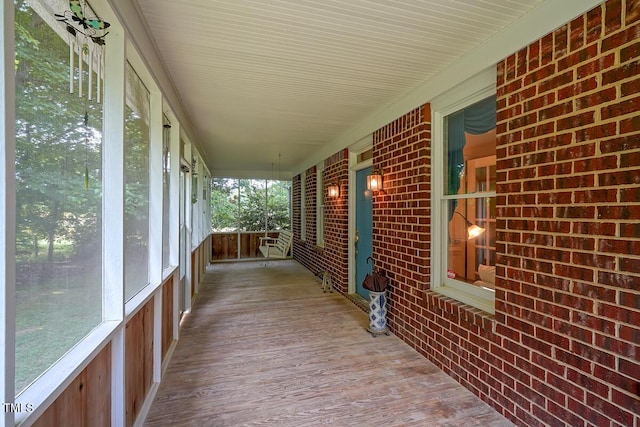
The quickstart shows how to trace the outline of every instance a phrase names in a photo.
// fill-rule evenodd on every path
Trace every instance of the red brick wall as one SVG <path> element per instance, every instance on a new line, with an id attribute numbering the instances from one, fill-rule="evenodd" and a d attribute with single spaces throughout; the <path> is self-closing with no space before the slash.
<path id="1" fill-rule="evenodd" d="M 312 167 L 306 171 L 304 182 L 301 175 L 294 176 L 292 184 L 293 200 L 293 210 L 294 236 L 292 248 L 293 258 L 309 269 L 316 275 L 321 275 L 325 269 L 323 258 L 322 248 L 316 246 L 315 232 L 316 226 L 315 218 L 316 202 L 316 168 Z M 306 217 L 305 226 L 305 240 L 301 240 L 302 232 L 302 209 L 304 209 Z M 301 207 L 302 189 L 303 184 L 305 189 L 305 206 Z"/>
<path id="2" fill-rule="evenodd" d="M 301 199 L 301 175 L 298 175 L 292 178 L 292 187 L 291 191 L 292 205 L 291 219 L 292 225 L 292 230 L 294 234 L 294 243 L 292 247 L 292 251 L 294 258 L 296 250 L 295 242 L 300 239 L 301 231 L 301 205 L 300 207 Z"/>
<path id="3" fill-rule="evenodd" d="M 305 178 L 305 183 L 304 183 L 306 191 L 305 203 L 306 221 L 306 233 L 305 240 L 313 245 L 316 241 L 316 208 L 317 202 L 316 198 L 317 186 L 317 170 L 315 166 L 306 171 Z"/>
<path id="4" fill-rule="evenodd" d="M 373 133 L 373 165 L 382 171 L 384 192 L 374 195 L 373 212 L 373 256 L 376 268 L 387 271 L 393 285 L 392 298 L 388 313 L 389 326 L 395 334 L 415 345 L 424 340 L 424 335 L 420 332 L 421 326 L 417 320 L 420 309 L 418 303 L 429 280 L 429 263 L 424 261 L 430 258 L 430 109 L 426 105 L 411 112 Z"/>
<path id="5" fill-rule="evenodd" d="M 344 294 L 348 293 L 348 198 L 349 194 L 348 177 L 348 150 L 344 150 L 325 160 L 324 176 L 325 190 L 325 197 L 327 192 L 327 186 L 336 181 L 340 186 L 340 197 L 335 199 L 325 198 L 325 234 L 324 263 L 325 267 L 331 274 L 334 287 Z"/>
<path id="6" fill-rule="evenodd" d="M 315 167 L 306 170 L 305 189 L 306 229 L 305 241 L 301 240 L 302 219 L 300 206 L 302 182 L 301 174 L 293 178 L 293 218 L 294 230 L 293 253 L 294 258 L 318 276 L 327 270 L 331 275 L 334 288 L 346 295 L 348 288 L 348 151 L 344 150 L 325 160 L 324 171 L 324 181 L 325 219 L 324 227 L 325 243 L 324 248 L 317 246 L 316 230 L 317 178 L 317 171 Z M 339 181 L 341 189 L 339 198 L 335 199 L 326 198 L 328 184 Z"/>
<path id="7" fill-rule="evenodd" d="M 600 425 L 631 425 L 640 422 L 640 199 L 640 30 L 638 1 L 609 1 L 504 60 L 498 66 L 498 238 L 500 242 L 497 274 L 501 285 L 496 304 L 497 329 L 503 346 L 510 349 L 501 367 L 508 374 L 502 386 L 507 398 L 524 403 L 509 407 L 524 422 L 582 425 L 587 421 Z"/>
<path id="8" fill-rule="evenodd" d="M 496 313 L 493 317 L 428 289 L 430 277 L 429 181 L 430 132 L 428 106 L 411 112 L 374 133 L 374 165 L 384 169 L 385 194 L 374 199 L 374 252 L 377 266 L 388 270 L 393 282 L 388 322 L 393 332 L 518 425 L 640 426 L 640 130 L 640 46 L 639 1 L 609 1 L 498 63 L 498 254 L 496 288 Z"/>

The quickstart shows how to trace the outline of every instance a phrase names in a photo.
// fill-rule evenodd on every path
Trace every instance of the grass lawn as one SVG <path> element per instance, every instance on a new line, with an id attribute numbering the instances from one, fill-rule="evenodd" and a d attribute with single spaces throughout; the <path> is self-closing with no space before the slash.
<path id="1" fill-rule="evenodd" d="M 16 392 L 20 392 L 68 351 L 102 321 L 102 289 L 99 272 L 97 276 L 86 274 L 84 278 L 77 273 L 66 277 L 58 272 L 56 277 L 37 283 L 23 283 L 16 287 Z"/>

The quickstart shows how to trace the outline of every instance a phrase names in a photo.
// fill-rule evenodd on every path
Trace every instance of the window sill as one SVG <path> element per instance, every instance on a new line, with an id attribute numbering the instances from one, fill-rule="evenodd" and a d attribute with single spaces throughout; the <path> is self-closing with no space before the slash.
<path id="1" fill-rule="evenodd" d="M 169 267 L 164 268 L 162 275 L 162 282 L 165 283 L 174 273 L 178 270 L 178 266 L 173 265 L 167 266 Z"/>
<path id="2" fill-rule="evenodd" d="M 445 284 L 433 289 L 433 292 L 448 297 L 461 303 L 472 307 L 488 314 L 493 315 L 495 314 L 495 297 L 488 298 L 477 293 L 473 293 L 467 292 L 456 287 Z M 468 285 L 462 284 L 462 286 L 471 286 L 473 285 Z"/>
<path id="3" fill-rule="evenodd" d="M 125 303 L 125 318 L 127 322 L 136 314 L 138 310 L 144 306 L 156 293 L 158 289 L 162 287 L 162 283 L 157 283 L 155 284 L 148 284 L 132 297 Z"/>
<path id="4" fill-rule="evenodd" d="M 469 295 L 459 290 L 446 286 L 441 286 L 436 289 L 426 290 L 424 296 L 424 303 L 426 308 L 432 310 L 452 314 L 456 317 L 479 327 L 483 329 L 494 330 L 496 320 L 494 315 L 495 309 L 493 300 L 489 301 L 482 301 L 484 304 L 478 304 L 479 298 L 469 298 Z M 462 299 L 474 300 L 474 305 L 461 300 Z M 487 309 L 478 307 L 478 305 L 484 305 Z"/>

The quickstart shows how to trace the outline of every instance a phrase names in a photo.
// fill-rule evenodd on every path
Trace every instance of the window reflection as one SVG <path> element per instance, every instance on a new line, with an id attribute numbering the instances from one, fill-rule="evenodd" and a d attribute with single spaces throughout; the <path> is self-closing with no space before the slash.
<path id="1" fill-rule="evenodd" d="M 48 14 L 39 15 L 30 4 L 45 10 L 39 2 L 15 2 L 15 31 L 16 185 L 16 309 L 15 388 L 17 395 L 102 322 L 102 104 L 69 92 L 69 46 L 63 25 Z M 83 53 L 82 82 L 103 85 L 96 68 L 87 66 L 87 56 Z M 73 63 L 78 64 L 80 60 L 77 50 L 73 55 Z M 80 80 L 80 72 L 76 67 L 75 79 Z"/>
<path id="2" fill-rule="evenodd" d="M 447 277 L 483 287 L 495 288 L 496 200 L 494 193 L 496 188 L 496 140 L 495 117 L 495 96 L 446 117 L 446 127 L 447 155 L 445 165 L 445 195 L 461 197 L 447 197 L 448 238 L 447 243 Z"/>

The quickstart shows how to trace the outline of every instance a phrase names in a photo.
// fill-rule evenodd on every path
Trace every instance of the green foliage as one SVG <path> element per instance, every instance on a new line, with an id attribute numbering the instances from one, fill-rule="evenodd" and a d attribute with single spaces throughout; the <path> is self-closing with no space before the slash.
<path id="1" fill-rule="evenodd" d="M 268 185 L 267 192 L 268 196 L 267 211 L 267 229 L 269 230 L 290 229 L 290 182 L 282 181 L 268 181 Z"/>
<path id="2" fill-rule="evenodd" d="M 213 180 L 211 203 L 212 203 L 212 227 L 214 231 L 255 231 L 288 229 L 290 225 L 289 204 L 289 181 L 242 179 L 217 178 Z"/>
<path id="3" fill-rule="evenodd" d="M 148 209 L 149 191 L 149 129 L 147 125 L 132 109 L 127 106 L 125 122 L 125 156 L 126 160 L 125 175 L 125 235 L 135 234 L 141 228 L 148 228 L 149 207 Z"/>
<path id="4" fill-rule="evenodd" d="M 149 100 L 148 93 L 139 91 L 142 85 L 135 73 L 130 69 L 128 73 L 128 91 L 141 95 L 131 100 L 136 105 L 127 104 L 125 122 L 125 216 L 124 221 L 125 243 L 125 295 L 126 301 L 148 283 L 148 252 L 149 230 L 149 162 L 150 140 L 148 118 L 141 115 L 136 111 L 148 111 Z"/>
<path id="5" fill-rule="evenodd" d="M 66 352 L 101 321 L 101 287 L 102 143 L 102 106 L 69 92 L 69 46 L 25 1 L 15 1 L 16 155 L 16 370 L 15 387 L 19 392 Z M 89 71 L 85 65 L 83 80 L 87 83 Z"/>
<path id="6" fill-rule="evenodd" d="M 37 242 L 43 239 L 48 241 L 48 261 L 53 262 L 56 243 L 62 240 L 72 242 L 76 254 L 94 246 L 99 236 L 99 214 L 101 210 L 101 149 L 102 107 L 69 93 L 68 46 L 37 14 L 21 2 L 16 7 L 16 155 L 17 249 L 20 262 L 39 255 Z M 85 111 L 88 115 L 88 128 L 84 120 Z"/>
<path id="7" fill-rule="evenodd" d="M 214 231 L 229 231 L 236 230 L 238 226 L 238 188 L 236 180 L 223 178 L 213 178 L 211 197 L 212 227 Z"/>

